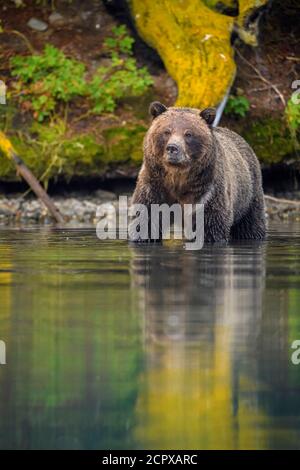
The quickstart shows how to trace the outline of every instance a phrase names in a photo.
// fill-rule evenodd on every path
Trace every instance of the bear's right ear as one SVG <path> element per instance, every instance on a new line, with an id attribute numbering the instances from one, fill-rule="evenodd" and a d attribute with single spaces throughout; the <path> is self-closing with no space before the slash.
<path id="1" fill-rule="evenodd" d="M 207 108 L 200 112 L 201 119 L 202 117 L 210 127 L 213 123 L 215 119 L 216 115 L 216 109 L 214 108 Z"/>
<path id="2" fill-rule="evenodd" d="M 155 118 L 166 111 L 167 109 L 167 107 L 161 103 L 157 101 L 151 103 L 149 109 L 149 114 L 154 118 Z"/>

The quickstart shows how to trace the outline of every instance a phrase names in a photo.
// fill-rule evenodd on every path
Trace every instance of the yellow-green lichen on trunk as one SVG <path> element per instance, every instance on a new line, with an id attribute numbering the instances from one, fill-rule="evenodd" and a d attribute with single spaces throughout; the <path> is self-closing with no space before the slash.
<path id="1" fill-rule="evenodd" d="M 240 16 L 236 19 L 213 10 L 202 0 L 191 0 L 187 2 L 183 0 L 130 0 L 129 2 L 132 14 L 140 34 L 147 43 L 157 50 L 170 74 L 176 82 L 178 87 L 178 94 L 177 105 L 181 106 L 204 107 L 219 104 L 234 79 L 235 71 L 235 66 L 231 44 L 231 34 L 236 21 L 244 24 L 247 13 L 251 11 L 257 6 L 267 2 L 267 0 L 240 0 Z M 233 3 L 229 0 L 225 0 L 225 4 Z"/>
<path id="2" fill-rule="evenodd" d="M 242 26 L 244 22 L 245 22 L 247 18 L 255 9 L 259 8 L 264 5 L 269 1 L 267 0 L 239 0 L 239 10 L 238 21 Z"/>
<path id="3" fill-rule="evenodd" d="M 236 31 L 239 35 L 242 40 L 247 44 L 253 46 L 257 46 L 257 23 L 255 22 L 250 26 L 252 27 L 247 27 L 247 20 L 249 17 L 256 9 L 261 7 L 266 4 L 269 0 L 239 0 L 239 14 L 236 20 Z"/>
<path id="4" fill-rule="evenodd" d="M 169 73 L 176 81 L 178 88 L 178 95 L 177 104 L 181 106 L 187 105 L 196 107 L 200 105 L 203 107 L 220 102 L 224 95 L 224 91 L 228 88 L 232 81 L 235 71 L 235 66 L 233 58 L 233 53 L 230 43 L 230 38 L 233 25 L 233 18 L 223 15 L 212 10 L 199 1 L 169 0 L 131 0 L 132 12 L 141 36 L 153 47 L 158 51 Z"/>

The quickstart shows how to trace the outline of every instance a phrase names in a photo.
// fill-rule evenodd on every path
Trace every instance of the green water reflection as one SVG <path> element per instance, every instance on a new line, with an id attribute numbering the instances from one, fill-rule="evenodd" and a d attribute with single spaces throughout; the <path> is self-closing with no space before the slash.
<path id="1" fill-rule="evenodd" d="M 247 243 L 205 248 L 199 252 L 185 252 L 179 244 L 170 243 L 162 247 L 133 247 L 124 242 L 99 242 L 93 230 L 0 230 L 0 338 L 6 342 L 7 364 L 0 366 L 0 448 L 65 448 L 88 449 L 186 448 L 191 449 L 300 448 L 300 367 L 291 363 L 291 342 L 300 338 L 300 224 L 271 226 L 269 241 L 261 244 Z"/>

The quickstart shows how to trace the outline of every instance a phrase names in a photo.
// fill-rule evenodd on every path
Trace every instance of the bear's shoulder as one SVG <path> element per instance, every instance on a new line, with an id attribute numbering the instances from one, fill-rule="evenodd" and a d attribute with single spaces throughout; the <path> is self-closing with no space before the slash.
<path id="1" fill-rule="evenodd" d="M 242 147 L 243 149 L 246 147 L 248 148 L 249 146 L 243 137 L 235 132 L 225 127 L 217 127 L 213 128 L 213 130 L 214 135 L 220 143 L 227 144 L 235 144 L 238 148 Z"/>

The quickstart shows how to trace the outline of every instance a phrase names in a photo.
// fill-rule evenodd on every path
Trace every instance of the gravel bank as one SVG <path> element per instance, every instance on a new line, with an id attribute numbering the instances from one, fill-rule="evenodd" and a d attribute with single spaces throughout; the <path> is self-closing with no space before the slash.
<path id="1" fill-rule="evenodd" d="M 54 202 L 65 219 L 67 225 L 77 226 L 82 225 L 95 225 L 97 221 L 96 214 L 98 207 L 104 204 L 104 211 L 112 203 L 117 209 L 118 203 L 118 198 L 116 194 L 106 191 L 98 190 L 90 196 L 86 197 L 76 195 L 73 197 L 53 197 Z M 0 225 L 25 224 L 39 224 L 43 225 L 52 224 L 52 220 L 43 204 L 38 199 L 17 197 L 0 197 Z M 269 218 L 289 219 L 300 220 L 300 201 L 292 201 L 266 196 L 266 206 L 267 214 Z M 127 201 L 130 202 L 130 196 Z"/>
<path id="2" fill-rule="evenodd" d="M 94 192 L 91 196 L 85 197 L 80 196 L 64 197 L 52 197 L 53 201 L 65 219 L 67 225 L 94 225 L 96 222 L 96 216 L 97 208 L 101 205 L 108 208 L 111 203 L 117 208 L 118 200 L 116 194 L 103 190 Z M 25 224 L 39 224 L 43 225 L 52 224 L 53 221 L 47 210 L 41 201 L 36 199 L 30 198 L 0 197 L 0 225 Z"/>

